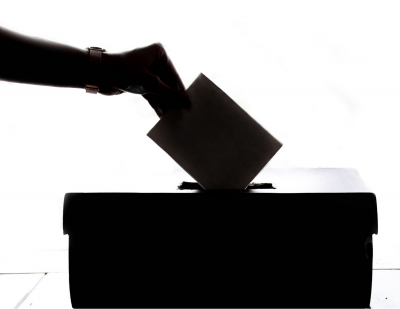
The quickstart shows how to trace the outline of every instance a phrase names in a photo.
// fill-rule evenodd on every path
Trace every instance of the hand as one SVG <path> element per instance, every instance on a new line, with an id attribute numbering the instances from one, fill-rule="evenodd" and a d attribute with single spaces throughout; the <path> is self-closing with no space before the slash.
<path id="1" fill-rule="evenodd" d="M 170 109 L 190 106 L 190 101 L 185 92 L 185 88 L 176 70 L 162 45 L 158 42 L 149 46 L 132 50 L 126 52 L 113 54 L 109 53 L 103 53 L 104 81 L 104 86 L 99 86 L 99 93 L 106 95 L 113 95 L 122 93 L 123 92 L 115 88 L 125 89 L 129 87 L 131 91 L 142 95 L 146 99 L 156 112 L 160 118 Z"/>

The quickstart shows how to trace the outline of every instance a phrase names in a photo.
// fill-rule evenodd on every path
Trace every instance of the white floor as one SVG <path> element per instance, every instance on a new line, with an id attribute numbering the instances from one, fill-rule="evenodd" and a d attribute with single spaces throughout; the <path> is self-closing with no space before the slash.
<path id="1" fill-rule="evenodd" d="M 72 308 L 70 303 L 68 273 L 41 273 L 37 274 L 0 274 L 0 309 L 14 308 L 61 309 L 68 308 Z M 384 308 L 400 308 L 400 270 L 374 270 L 373 275 L 373 282 L 371 304 L 371 309 Z"/>

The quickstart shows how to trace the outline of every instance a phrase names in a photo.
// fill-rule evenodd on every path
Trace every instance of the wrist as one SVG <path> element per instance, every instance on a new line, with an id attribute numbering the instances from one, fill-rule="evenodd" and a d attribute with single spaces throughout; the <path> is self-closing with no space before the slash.
<path id="1" fill-rule="evenodd" d="M 102 56 L 101 71 L 100 78 L 100 82 L 99 86 L 105 87 L 109 87 L 118 86 L 118 80 L 117 82 L 118 72 L 118 54 L 114 53 L 110 53 L 104 52 Z"/>

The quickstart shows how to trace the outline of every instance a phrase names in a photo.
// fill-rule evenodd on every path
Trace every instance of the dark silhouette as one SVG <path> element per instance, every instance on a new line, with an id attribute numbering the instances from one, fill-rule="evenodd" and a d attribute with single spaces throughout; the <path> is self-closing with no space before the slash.
<path id="1" fill-rule="evenodd" d="M 159 117 L 172 108 L 190 106 L 190 101 L 185 92 L 185 88 L 171 60 L 160 43 L 156 43 L 149 46 L 119 53 L 111 53 L 103 52 L 99 68 L 96 72 L 95 79 L 100 93 L 104 95 L 117 95 L 125 91 L 141 94 L 155 110 Z M 0 79 L 6 81 L 39 85 L 62 87 L 84 88 L 88 83 L 88 79 L 92 73 L 89 64 L 89 50 L 24 35 L 12 31 L 0 26 L 0 57 L 1 61 L 0 70 Z"/>
<path id="2" fill-rule="evenodd" d="M 69 270 L 71 301 L 74 308 L 368 308 L 370 303 L 372 276 L 372 235 L 378 232 L 376 199 L 374 194 L 363 189 L 358 175 L 345 169 L 277 169 L 269 176 L 277 188 L 241 190 L 179 190 L 163 193 L 154 188 L 154 193 L 69 193 L 65 194 L 63 222 L 65 234 L 69 234 Z M 297 182 L 305 182 L 300 187 L 306 190 L 295 190 Z"/>

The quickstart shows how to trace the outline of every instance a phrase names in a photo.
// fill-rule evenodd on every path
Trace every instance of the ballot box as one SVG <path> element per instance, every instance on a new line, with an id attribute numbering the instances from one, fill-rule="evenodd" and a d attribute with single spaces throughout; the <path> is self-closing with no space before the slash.
<path id="1" fill-rule="evenodd" d="M 251 186 L 244 190 L 211 191 L 207 190 L 171 190 L 166 192 L 152 188 L 147 192 L 117 193 L 69 193 L 65 195 L 63 219 L 64 234 L 69 234 L 69 277 L 71 302 L 74 308 L 299 308 L 351 307 L 368 308 L 370 303 L 372 276 L 372 234 L 377 234 L 377 207 L 375 195 L 366 188 L 357 171 L 350 169 L 320 169 L 264 169 L 262 181 L 272 184 L 261 190 Z"/>

